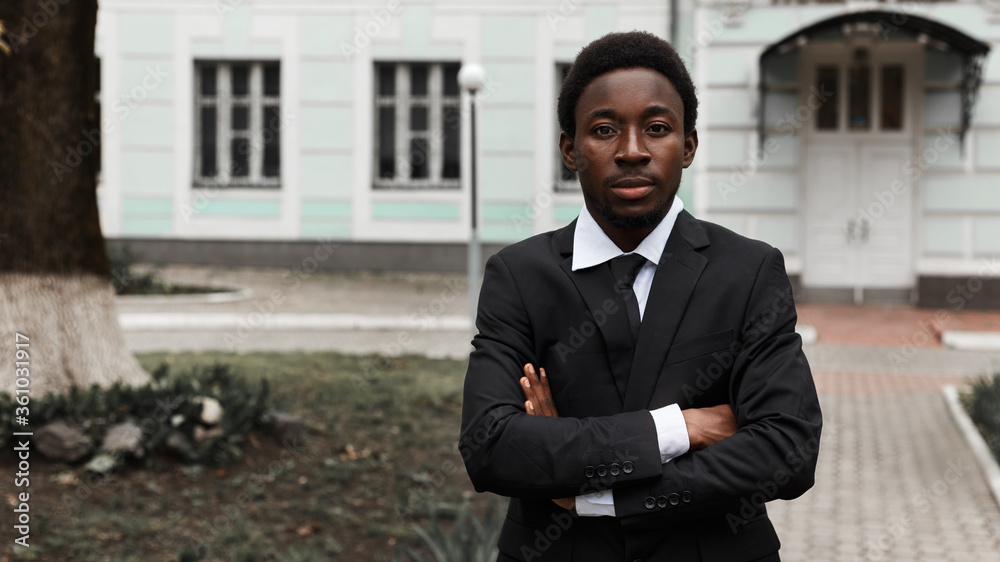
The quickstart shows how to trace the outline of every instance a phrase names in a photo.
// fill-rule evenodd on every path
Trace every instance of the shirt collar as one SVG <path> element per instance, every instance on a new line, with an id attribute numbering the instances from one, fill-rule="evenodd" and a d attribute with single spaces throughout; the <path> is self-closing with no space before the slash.
<path id="1" fill-rule="evenodd" d="M 572 271 L 574 271 L 598 265 L 624 254 L 600 227 L 584 205 L 579 215 L 574 234 Z M 683 203 L 676 194 L 668 212 L 656 227 L 639 245 L 632 253 L 638 254 L 657 265 L 678 216 L 683 209 Z"/>

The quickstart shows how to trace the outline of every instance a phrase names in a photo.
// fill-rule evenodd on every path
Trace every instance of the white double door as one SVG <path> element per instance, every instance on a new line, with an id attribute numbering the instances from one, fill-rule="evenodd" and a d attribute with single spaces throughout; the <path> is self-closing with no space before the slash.
<path id="1" fill-rule="evenodd" d="M 920 89 L 915 70 L 922 57 L 917 48 L 846 45 L 803 54 L 801 71 L 809 86 L 828 93 L 825 103 L 815 110 L 803 128 L 804 159 L 805 249 L 802 283 L 808 288 L 853 289 L 854 301 L 862 301 L 865 289 L 905 289 L 914 287 L 914 214 L 916 180 L 920 173 L 914 169 L 917 121 L 916 108 Z"/>

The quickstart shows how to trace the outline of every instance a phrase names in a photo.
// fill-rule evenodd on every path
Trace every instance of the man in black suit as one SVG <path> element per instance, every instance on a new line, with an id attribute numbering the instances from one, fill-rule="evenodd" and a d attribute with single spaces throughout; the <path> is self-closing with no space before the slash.
<path id="1" fill-rule="evenodd" d="M 811 374 L 795 330 L 796 314 L 781 254 L 776 249 L 691 217 L 676 196 L 683 168 L 690 166 L 697 148 L 695 86 L 670 44 L 645 32 L 606 35 L 580 51 L 559 96 L 560 146 L 565 165 L 578 172 L 586 206 L 568 227 L 509 246 L 487 261 L 477 320 L 478 330 L 466 377 L 460 450 L 476 489 L 512 497 L 499 542 L 499 561 L 778 561 L 779 541 L 766 514 L 765 501 L 796 498 L 812 486 L 821 426 L 821 414 Z"/>

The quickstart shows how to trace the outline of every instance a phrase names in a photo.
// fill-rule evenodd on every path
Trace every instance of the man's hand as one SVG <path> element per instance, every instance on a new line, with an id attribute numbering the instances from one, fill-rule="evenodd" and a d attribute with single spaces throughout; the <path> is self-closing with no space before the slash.
<path id="1" fill-rule="evenodd" d="M 698 450 L 719 442 L 735 433 L 738 429 L 732 408 L 727 404 L 712 406 L 714 407 L 686 409 L 682 411 L 687 428 L 691 450 Z"/>
<path id="2" fill-rule="evenodd" d="M 558 417 L 558 415 L 544 369 L 540 368 L 541 378 L 537 375 L 531 363 L 523 366 L 524 376 L 519 380 L 526 397 L 525 408 L 528 414 L 546 417 Z M 571 510 L 575 509 L 575 497 L 551 499 L 552 501 L 564 509 Z"/>

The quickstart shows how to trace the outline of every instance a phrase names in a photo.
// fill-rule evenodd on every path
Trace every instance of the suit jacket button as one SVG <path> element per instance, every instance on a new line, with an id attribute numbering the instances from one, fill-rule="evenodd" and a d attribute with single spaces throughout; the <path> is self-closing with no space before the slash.
<path id="1" fill-rule="evenodd" d="M 647 510 L 651 510 L 657 506 L 657 500 L 651 496 L 647 496 L 644 501 L 644 506 Z"/>
<path id="2" fill-rule="evenodd" d="M 624 473 L 628 474 L 632 473 L 634 469 L 634 464 L 630 461 L 625 461 L 622 465 L 622 469 Z"/>
<path id="3" fill-rule="evenodd" d="M 593 466 L 587 466 L 585 467 L 585 471 L 584 473 L 586 478 L 591 478 L 595 475 L 595 470 Z"/>
<path id="4" fill-rule="evenodd" d="M 611 476 L 617 476 L 621 473 L 621 468 L 619 464 L 615 463 L 614 463 L 610 465 L 609 470 Z"/>
<path id="5" fill-rule="evenodd" d="M 668 500 L 671 506 L 675 506 L 679 504 L 680 502 L 680 497 L 677 493 L 673 493 L 669 496 Z"/>
<path id="6" fill-rule="evenodd" d="M 692 495 L 690 491 L 688 490 L 684 490 L 681 497 L 684 503 L 690 503 L 692 499 Z"/>
<path id="7" fill-rule="evenodd" d="M 665 496 L 660 495 L 657 499 L 657 506 L 662 509 L 662 508 L 666 508 L 668 503 L 668 498 Z"/>
<path id="8" fill-rule="evenodd" d="M 607 467 L 602 464 L 597 466 L 597 474 L 599 477 L 603 477 L 607 475 Z"/>

